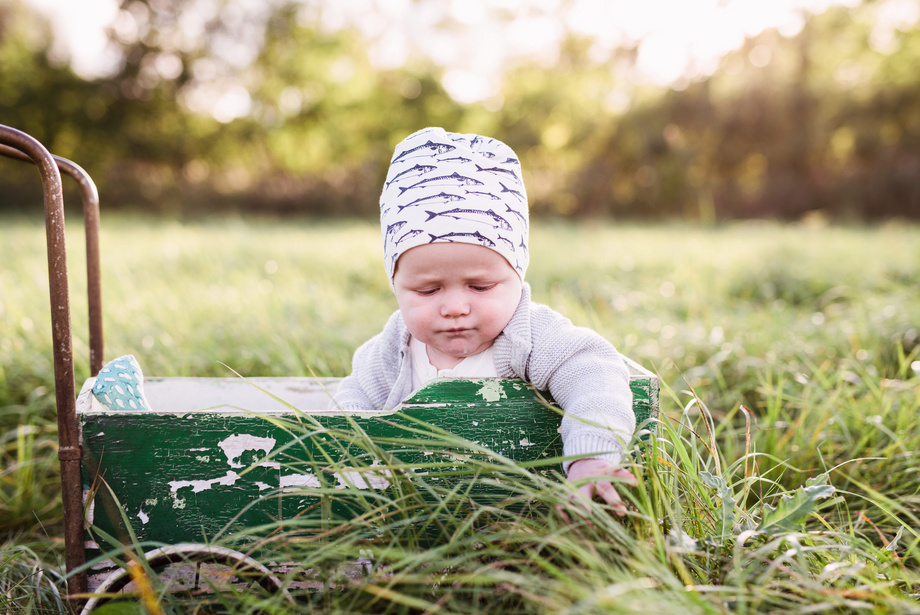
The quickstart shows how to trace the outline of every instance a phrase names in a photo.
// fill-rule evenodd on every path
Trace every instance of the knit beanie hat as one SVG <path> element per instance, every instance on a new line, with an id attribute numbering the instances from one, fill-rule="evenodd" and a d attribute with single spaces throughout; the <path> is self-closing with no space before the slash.
<path id="1" fill-rule="evenodd" d="M 479 135 L 451 133 L 439 128 L 426 128 L 407 137 L 395 149 L 380 199 L 385 269 L 392 285 L 397 260 L 401 254 L 416 246 L 439 242 L 463 242 L 488 247 L 503 256 L 523 280 L 528 264 L 528 205 L 519 161 L 512 149 L 500 141 Z"/>

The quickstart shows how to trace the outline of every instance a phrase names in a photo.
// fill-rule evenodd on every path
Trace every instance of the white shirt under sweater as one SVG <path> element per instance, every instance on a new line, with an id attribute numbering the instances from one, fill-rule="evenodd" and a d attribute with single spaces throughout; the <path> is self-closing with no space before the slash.
<path id="1" fill-rule="evenodd" d="M 429 382 L 438 378 L 499 378 L 494 362 L 492 345 L 479 353 L 464 358 L 453 368 L 439 370 L 431 364 L 427 352 L 427 345 L 415 338 L 410 336 L 409 344 L 412 379 L 412 390 L 413 394 Z"/>

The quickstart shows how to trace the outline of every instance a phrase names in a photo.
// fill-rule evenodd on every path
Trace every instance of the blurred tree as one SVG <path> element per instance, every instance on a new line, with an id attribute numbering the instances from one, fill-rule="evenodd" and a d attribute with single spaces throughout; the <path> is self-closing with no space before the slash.
<path id="1" fill-rule="evenodd" d="M 177 83 L 165 80 L 148 81 L 141 77 L 140 62 L 136 54 L 127 54 L 121 70 L 116 75 L 95 81 L 86 81 L 76 76 L 69 67 L 51 64 L 48 59 L 50 42 L 48 25 L 18 2 L 0 6 L 0 56 L 3 60 L 0 64 L 0 107 L 4 123 L 25 131 L 39 139 L 54 153 L 77 161 L 96 179 L 103 194 L 104 205 L 109 207 L 123 199 L 157 202 L 165 207 L 164 190 L 176 178 L 173 170 L 194 156 L 194 150 L 206 146 L 194 138 L 208 131 L 201 128 L 214 122 L 196 115 L 185 113 L 175 103 Z M 10 187 L 3 204 L 15 203 L 17 191 Z M 23 175 L 21 171 L 9 171 L 10 177 Z M 36 28 L 44 34 L 30 37 Z"/>
<path id="2" fill-rule="evenodd" d="M 303 15 L 303 8 L 293 4 L 275 13 L 266 25 L 264 46 L 253 64 L 249 87 L 255 110 L 243 124 L 248 125 L 254 140 L 248 149 L 249 167 L 257 170 L 259 190 L 268 208 L 286 211 L 308 211 L 325 214 L 376 214 L 380 188 L 393 146 L 407 134 L 427 124 L 451 124 L 463 120 L 466 110 L 446 94 L 428 66 L 386 72 L 373 67 L 364 42 L 354 31 L 327 32 Z"/>
<path id="3" fill-rule="evenodd" d="M 400 69 L 376 68 L 373 47 L 356 29 L 325 25 L 322 3 L 291 0 L 248 3 L 231 0 L 123 0 L 109 35 L 122 60 L 111 74 L 88 82 L 48 58 L 50 28 L 19 0 L 5 0 L 0 5 L 0 121 L 32 133 L 58 154 L 75 159 L 97 179 L 105 208 L 124 206 L 171 213 L 234 209 L 331 215 L 375 215 L 379 191 L 393 146 L 408 133 L 431 124 L 454 130 L 487 133 L 507 141 L 521 156 L 534 214 L 652 218 L 688 217 L 707 222 L 721 219 L 772 216 L 793 220 L 816 210 L 841 218 L 920 217 L 920 36 L 917 19 L 892 19 L 893 0 L 868 0 L 853 7 L 838 6 L 806 20 L 805 27 L 792 39 L 767 30 L 726 56 L 714 75 L 668 89 L 638 88 L 627 80 L 637 51 L 631 46 L 600 55 L 594 42 L 568 34 L 553 65 L 519 63 L 508 67 L 501 93 L 483 103 L 459 104 L 441 87 L 442 68 L 416 56 Z M 5 164 L 1 174 L 0 208 L 35 197 L 34 173 Z"/>
<path id="4" fill-rule="evenodd" d="M 109 91 L 98 91 L 96 86 L 80 79 L 65 66 L 54 65 L 49 60 L 49 42 L 52 38 L 49 24 L 18 2 L 0 3 L 0 114 L 0 121 L 33 135 L 56 153 L 66 157 L 88 160 L 96 158 L 109 147 L 106 131 L 110 128 L 107 115 L 108 107 L 118 97 Z M 4 163 L 2 175 L 4 185 L 2 205 L 8 207 L 34 203 L 34 194 L 42 194 L 37 186 L 35 170 L 18 163 Z M 102 169 L 90 165 L 88 170 L 98 172 Z"/>
<path id="5" fill-rule="evenodd" d="M 742 48 L 728 55 L 712 78 L 650 98 L 637 96 L 629 109 L 611 121 L 596 124 L 595 142 L 603 142 L 581 161 L 574 176 L 579 213 L 645 217 L 686 216 L 703 220 L 770 216 L 793 220 L 814 211 L 842 219 L 920 218 L 920 75 L 908 69 L 920 62 L 920 30 L 917 23 L 889 30 L 884 51 L 871 44 L 880 23 L 872 15 L 886 2 L 868 2 L 854 8 L 838 7 L 808 19 L 801 33 L 790 40 L 770 30 L 748 40 Z"/>
<path id="6" fill-rule="evenodd" d="M 601 146 L 597 132 L 608 122 L 616 121 L 606 103 L 607 95 L 617 83 L 609 64 L 600 64 L 590 59 L 588 53 L 590 42 L 569 36 L 563 44 L 557 66 L 550 70 L 529 66 L 522 66 L 510 72 L 506 79 L 502 94 L 504 102 L 500 110 L 494 113 L 498 120 L 494 132 L 520 153 L 531 207 L 535 213 L 548 213 L 557 215 L 605 213 L 598 210 L 606 201 L 602 198 L 586 198 L 572 179 Z M 606 178 L 596 178 L 588 185 L 603 183 Z"/>

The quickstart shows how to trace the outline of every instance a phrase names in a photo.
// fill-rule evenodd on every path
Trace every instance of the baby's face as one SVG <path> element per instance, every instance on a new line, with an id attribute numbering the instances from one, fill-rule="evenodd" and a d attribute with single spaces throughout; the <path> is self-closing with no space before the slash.
<path id="1" fill-rule="evenodd" d="M 427 345 L 429 361 L 438 369 L 453 368 L 464 358 L 487 349 L 509 322 L 521 299 L 522 283 L 516 272 L 500 254 L 483 246 L 463 243 L 434 243 L 415 247 L 400 256 L 394 277 L 395 294 L 404 320 L 412 336 Z"/>

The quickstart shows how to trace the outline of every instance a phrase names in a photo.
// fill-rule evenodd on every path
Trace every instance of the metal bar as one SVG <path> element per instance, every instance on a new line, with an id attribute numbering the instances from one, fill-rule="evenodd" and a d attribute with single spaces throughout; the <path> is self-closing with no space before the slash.
<path id="1" fill-rule="evenodd" d="M 101 276 L 99 242 L 99 198 L 95 184 L 87 172 L 78 165 L 68 159 L 57 156 L 53 156 L 59 170 L 74 178 L 81 187 L 84 217 L 87 265 L 87 288 L 89 324 L 90 367 L 92 376 L 96 376 L 103 366 L 103 353 L 104 343 L 102 319 Z M 0 155 L 29 162 L 33 162 L 31 158 L 20 150 L 10 146 L 0 144 Z"/>
<path id="2" fill-rule="evenodd" d="M 66 567 L 70 573 L 84 564 L 82 489 L 80 471 L 81 452 L 77 422 L 66 253 L 63 194 L 60 173 L 57 163 L 48 150 L 28 134 L 0 124 L 0 143 L 12 146 L 28 155 L 38 168 L 42 179 L 48 257 L 53 351 L 59 446 L 58 455 L 61 467 L 62 494 Z M 77 574 L 68 579 L 68 590 L 71 595 L 85 593 L 87 586 L 86 574 Z"/>

